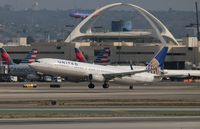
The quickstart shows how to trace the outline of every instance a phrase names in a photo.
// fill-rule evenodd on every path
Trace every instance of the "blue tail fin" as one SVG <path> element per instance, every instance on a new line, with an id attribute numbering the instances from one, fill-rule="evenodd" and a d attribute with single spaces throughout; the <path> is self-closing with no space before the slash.
<path id="1" fill-rule="evenodd" d="M 37 49 L 32 49 L 32 51 L 30 51 L 24 59 L 22 59 L 21 63 L 30 63 L 35 62 L 37 55 L 38 52 Z"/>
<path id="2" fill-rule="evenodd" d="M 147 69 L 150 73 L 159 74 L 159 76 L 164 68 L 164 63 L 168 50 L 168 46 L 167 48 L 166 46 L 162 48 L 154 57 L 147 66 Z"/>

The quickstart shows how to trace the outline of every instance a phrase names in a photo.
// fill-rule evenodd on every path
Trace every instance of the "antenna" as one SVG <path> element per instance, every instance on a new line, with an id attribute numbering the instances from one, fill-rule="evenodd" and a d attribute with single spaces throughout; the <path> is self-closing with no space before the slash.
<path id="1" fill-rule="evenodd" d="M 199 27 L 199 22 L 198 9 L 198 5 L 197 1 L 195 2 L 196 8 L 196 15 L 197 29 L 197 36 L 198 42 L 200 40 L 200 36 Z"/>

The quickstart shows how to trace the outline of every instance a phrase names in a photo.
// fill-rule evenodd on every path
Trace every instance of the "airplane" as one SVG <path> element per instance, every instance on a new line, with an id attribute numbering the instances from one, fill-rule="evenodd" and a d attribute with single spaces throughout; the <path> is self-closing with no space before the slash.
<path id="1" fill-rule="evenodd" d="M 85 13 L 77 12 L 73 12 L 69 14 L 69 16 L 74 18 L 79 19 L 79 18 L 84 19 L 88 17 L 91 13 Z"/>
<path id="2" fill-rule="evenodd" d="M 71 17 L 77 19 L 81 18 L 82 20 L 86 18 L 93 13 L 89 13 L 74 11 L 76 12 L 72 12 L 68 15 Z M 94 14 L 94 18 L 98 16 L 100 14 L 96 14 L 95 16 Z M 97 10 L 97 9 L 96 8 L 96 10 Z"/>
<path id="3" fill-rule="evenodd" d="M 21 64 L 15 64 L 9 55 L 4 48 L 0 48 L 1 56 L 3 64 L 5 64 L 9 66 L 9 74 L 13 76 L 23 77 L 22 78 L 24 79 L 25 78 L 29 80 L 35 80 L 39 79 L 39 77 L 36 73 L 28 64 L 29 64 L 35 61 L 36 60 L 36 56 L 38 52 L 37 49 L 32 49 L 32 51 L 28 53 L 26 57 L 19 63 Z"/>
<path id="4" fill-rule="evenodd" d="M 104 48 L 102 49 L 101 49 L 99 53 L 95 58 L 94 63 L 97 64 L 104 64 L 109 62 L 110 61 L 109 57 L 110 53 L 110 49 L 108 48 Z M 81 52 L 79 48 L 75 48 L 75 52 L 76 58 L 78 62 L 88 62 L 85 58 L 85 57 L 82 51 Z"/>
<path id="5" fill-rule="evenodd" d="M 170 78 L 172 80 L 176 79 L 181 80 L 190 78 L 190 79 L 194 77 L 194 78 L 198 77 L 199 79 L 200 75 L 200 70 L 176 70 L 164 69 L 163 72 L 163 77 L 168 78 Z"/>
<path id="6" fill-rule="evenodd" d="M 77 48 L 74 49 L 75 51 L 76 58 L 78 62 L 87 62 L 87 61 L 82 51 L 81 51 Z"/>
<path id="7" fill-rule="evenodd" d="M 110 48 L 104 47 L 106 48 L 102 48 L 99 53 L 95 58 L 94 63 L 99 64 L 103 64 L 111 62 L 110 61 L 109 57 L 110 55 Z"/>
<path id="8" fill-rule="evenodd" d="M 170 78 L 171 80 L 178 79 L 184 79 L 194 77 L 200 77 L 200 70 L 175 70 L 165 69 L 163 68 L 165 67 L 161 68 L 163 72 L 162 75 L 163 78 Z M 101 50 L 99 55 L 97 55 L 97 57 L 94 62 L 94 63 L 98 64 L 96 63 L 101 63 L 108 60 L 108 56 L 110 52 L 111 51 L 107 48 L 105 48 Z M 79 56 L 76 56 L 77 60 L 80 62 L 82 62 L 78 59 L 81 57 L 84 58 L 84 56 L 78 48 L 76 48 L 77 50 L 75 51 L 79 51 Z M 122 69 L 128 69 L 128 67 L 126 66 L 114 66 L 108 65 L 106 66 L 112 67 L 116 67 Z M 145 66 L 131 66 L 135 68 L 133 69 L 141 69 L 139 70 L 145 69 Z"/>
<path id="9" fill-rule="evenodd" d="M 130 67 L 130 69 L 122 69 L 112 66 L 113 67 L 101 65 L 75 61 L 58 59 L 52 58 L 45 58 L 39 59 L 35 62 L 29 64 L 33 69 L 44 74 L 46 74 L 55 76 L 68 77 L 68 76 L 78 78 L 86 78 L 89 83 L 88 87 L 90 88 L 94 88 L 96 86 L 92 83 L 95 82 L 103 82 L 103 88 L 109 88 L 109 82 L 111 82 L 119 84 L 125 84 L 132 85 L 137 82 L 153 82 L 161 80 L 160 76 L 162 72 L 160 67 L 164 64 L 164 61 L 167 54 L 168 48 L 167 46 L 164 46 L 156 55 L 147 66 L 146 68 L 141 70 L 133 69 L 133 67 Z"/>
<path id="10" fill-rule="evenodd" d="M 36 49 L 32 49 L 32 51 L 30 51 L 24 59 L 21 59 L 23 60 L 19 63 L 31 63 L 36 61 L 37 53 L 38 55 L 38 50 Z"/>

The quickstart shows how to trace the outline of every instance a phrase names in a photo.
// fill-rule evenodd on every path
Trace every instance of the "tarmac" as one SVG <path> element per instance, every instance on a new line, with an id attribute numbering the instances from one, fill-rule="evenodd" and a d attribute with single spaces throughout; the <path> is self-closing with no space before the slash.
<path id="1" fill-rule="evenodd" d="M 75 129 L 100 129 L 104 128 L 115 129 L 120 129 L 124 128 L 129 129 L 135 128 L 140 129 L 199 129 L 200 125 L 200 87 L 198 83 L 176 83 L 168 82 L 152 84 L 136 84 L 131 91 L 128 86 L 111 85 L 109 89 L 103 89 L 99 83 L 94 89 L 88 89 L 87 83 L 73 83 L 63 82 L 60 88 L 49 88 L 50 83 L 37 83 L 37 88 L 23 88 L 23 83 L 0 83 L 0 129 L 7 128 L 11 129 L 18 128 L 25 129 L 23 128 L 35 129 L 40 128 L 47 129 L 62 129 L 66 128 Z"/>

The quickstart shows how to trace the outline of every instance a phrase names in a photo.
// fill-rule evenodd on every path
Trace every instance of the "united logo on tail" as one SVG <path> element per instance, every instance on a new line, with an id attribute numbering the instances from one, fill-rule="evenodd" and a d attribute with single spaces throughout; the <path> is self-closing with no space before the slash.
<path id="1" fill-rule="evenodd" d="M 155 74 L 156 74 L 160 75 L 162 71 L 164 68 L 164 62 L 168 51 L 168 47 L 163 47 L 158 53 L 150 62 L 147 66 L 148 73 L 149 72 Z"/>

